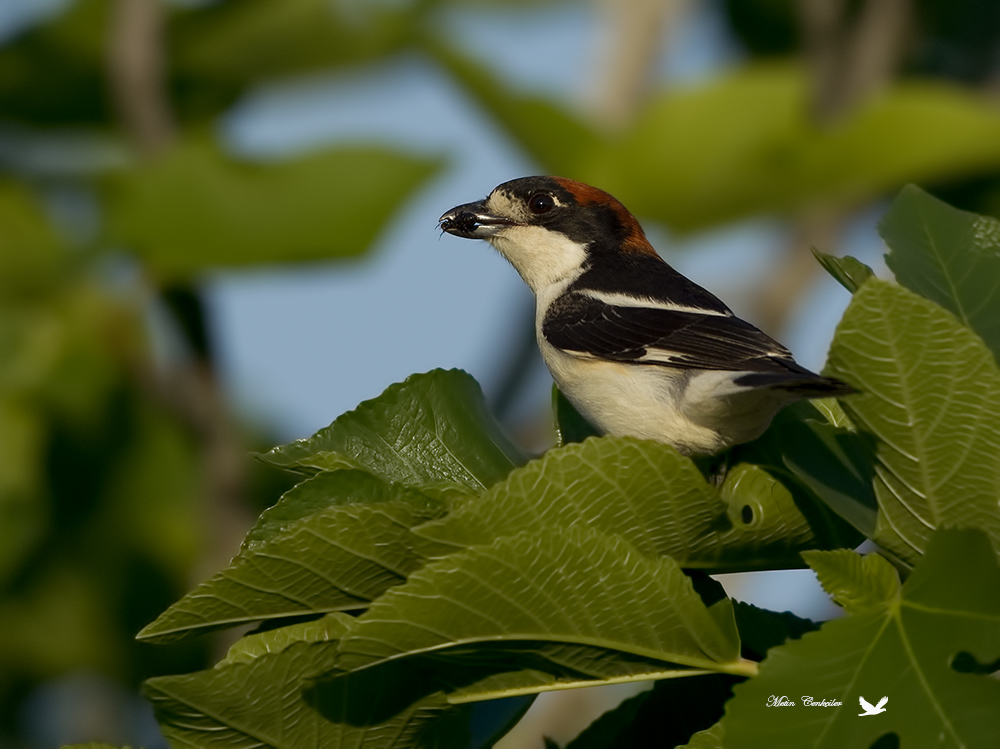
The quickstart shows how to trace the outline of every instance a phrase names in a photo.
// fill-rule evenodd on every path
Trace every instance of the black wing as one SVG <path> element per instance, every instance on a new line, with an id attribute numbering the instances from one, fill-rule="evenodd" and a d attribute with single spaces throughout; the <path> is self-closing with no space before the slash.
<path id="1" fill-rule="evenodd" d="M 788 350 L 758 329 L 728 312 L 702 311 L 691 308 L 673 309 L 651 302 L 649 306 L 628 306 L 608 303 L 583 292 L 570 292 L 552 304 L 543 321 L 542 332 L 546 340 L 557 348 L 605 359 L 644 363 L 682 368 L 777 373 L 816 376 L 794 362 Z"/>

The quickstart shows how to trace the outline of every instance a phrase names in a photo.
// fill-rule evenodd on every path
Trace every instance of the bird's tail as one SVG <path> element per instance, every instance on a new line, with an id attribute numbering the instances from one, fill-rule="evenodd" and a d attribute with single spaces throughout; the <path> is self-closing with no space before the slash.
<path id="1" fill-rule="evenodd" d="M 795 372 L 751 372 L 736 378 L 734 382 L 738 385 L 748 387 L 754 387 L 773 388 L 788 392 L 800 398 L 815 398 L 844 396 L 854 394 L 858 392 L 855 388 L 837 379 L 816 374 L 807 371 Z"/>

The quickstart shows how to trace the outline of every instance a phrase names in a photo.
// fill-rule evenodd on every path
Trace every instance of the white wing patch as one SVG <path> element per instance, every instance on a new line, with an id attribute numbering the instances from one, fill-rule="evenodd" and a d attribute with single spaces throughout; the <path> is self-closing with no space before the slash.
<path id="1" fill-rule="evenodd" d="M 635 296 L 628 294 L 602 291 L 591 289 L 582 289 L 577 292 L 612 306 L 623 307 L 660 309 L 673 312 L 678 312 L 726 317 L 731 317 L 731 313 L 715 310 L 672 303 L 646 296 Z"/>

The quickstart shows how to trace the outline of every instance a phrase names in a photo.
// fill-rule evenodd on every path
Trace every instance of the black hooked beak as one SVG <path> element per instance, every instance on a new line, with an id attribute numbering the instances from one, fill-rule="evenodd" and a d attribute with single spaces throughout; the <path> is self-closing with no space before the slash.
<path id="1" fill-rule="evenodd" d="M 460 237 L 485 239 L 494 235 L 504 227 L 514 225 L 512 221 L 488 212 L 484 201 L 479 201 L 458 206 L 448 211 L 441 216 L 438 223 L 442 231 Z"/>

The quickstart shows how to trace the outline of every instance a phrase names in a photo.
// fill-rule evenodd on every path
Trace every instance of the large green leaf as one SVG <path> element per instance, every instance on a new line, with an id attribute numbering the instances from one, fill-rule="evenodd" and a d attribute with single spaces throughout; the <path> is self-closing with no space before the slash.
<path id="1" fill-rule="evenodd" d="M 595 151 L 581 173 L 621 199 L 638 215 L 660 219 L 679 230 L 688 230 L 759 213 L 800 210 L 820 200 L 851 204 L 872 198 L 907 181 L 939 179 L 951 175 L 980 173 L 1000 165 L 1000 115 L 987 99 L 953 85 L 923 81 L 899 82 L 834 125 L 822 127 L 809 120 L 809 77 L 804 67 L 765 64 L 745 67 L 695 88 L 667 92 L 653 99 L 632 130 L 603 152 Z"/>
<path id="2" fill-rule="evenodd" d="M 304 746 L 341 747 L 371 747 L 375 749 L 415 746 L 430 721 L 467 711 L 468 708 L 450 706 L 440 694 L 432 694 L 416 704 L 405 706 L 387 717 L 377 714 L 386 700 L 392 701 L 393 683 L 370 680 L 355 691 L 344 688 L 337 694 L 341 701 L 338 717 L 320 711 L 307 697 L 308 675 L 332 666 L 336 641 L 350 625 L 350 616 L 332 614 L 322 619 L 249 636 L 235 646 L 227 658 L 210 670 L 187 675 L 154 678 L 146 682 L 144 692 L 153 705 L 160 726 L 172 746 L 247 749 L 265 746 L 277 749 L 299 749 Z M 465 744 L 461 732 L 452 735 L 456 747 Z"/>
<path id="3" fill-rule="evenodd" d="M 623 541 L 582 527 L 527 532 L 441 559 L 412 574 L 406 584 L 390 590 L 359 618 L 341 640 L 335 669 L 318 675 L 316 699 L 335 714 L 340 708 L 330 690 L 342 690 L 342 682 L 358 678 L 397 683 L 394 710 L 445 690 L 451 703 L 465 703 L 602 683 L 696 675 L 708 671 L 747 675 L 754 672 L 755 665 L 738 658 L 739 643 L 728 598 L 706 607 L 684 574 L 673 560 L 648 558 Z"/>
<path id="4" fill-rule="evenodd" d="M 890 249 L 885 260 L 900 284 L 947 309 L 982 337 L 996 358 L 1000 360 L 1000 220 L 958 210 L 911 185 L 904 188 L 879 224 L 880 233 Z"/>
<path id="5" fill-rule="evenodd" d="M 825 558 L 825 575 L 833 575 L 829 562 L 842 564 L 838 577 L 841 583 L 852 580 L 850 598 L 869 601 L 859 613 L 824 624 L 821 630 L 769 651 L 757 677 L 734 688 L 735 696 L 728 704 L 723 722 L 726 747 L 795 746 L 827 747 L 868 746 L 885 734 L 895 733 L 901 747 L 994 746 L 1000 743 L 1000 683 L 986 674 L 1000 662 L 1000 574 L 995 553 L 984 535 L 974 531 L 943 530 L 934 535 L 926 554 L 900 591 L 880 584 L 882 572 L 870 570 L 875 575 L 856 575 L 858 567 L 843 554 Z M 859 720 L 861 696 L 873 704 L 888 696 L 884 713 Z M 804 706 L 803 696 L 843 703 L 838 706 Z M 785 695 L 795 706 L 768 707 L 769 697 Z M 879 593 L 890 596 L 875 606 L 874 599 Z"/>
<path id="6" fill-rule="evenodd" d="M 249 622 L 363 608 L 389 588 L 400 583 L 425 560 L 412 550 L 410 527 L 441 514 L 441 504 L 413 489 L 389 483 L 362 470 L 345 469 L 318 475 L 291 490 L 285 499 L 316 508 L 300 517 L 282 511 L 282 502 L 267 512 L 230 565 L 194 589 L 139 633 L 139 639 L 163 642 Z M 279 514 L 280 522 L 267 515 Z"/>
<path id="7" fill-rule="evenodd" d="M 274 163 L 251 163 L 226 156 L 210 138 L 191 136 L 157 160 L 105 178 L 109 239 L 135 251 L 161 275 L 183 277 L 215 267 L 325 259 L 364 253 L 388 218 L 435 169 L 435 162 L 400 153 L 376 148 L 340 148 Z"/>
<path id="8" fill-rule="evenodd" d="M 526 456 L 508 438 L 487 408 L 481 389 L 474 379 L 461 370 L 434 370 L 427 373 L 414 375 L 388 388 L 378 397 L 363 403 L 311 437 L 272 450 L 262 457 L 274 465 L 303 471 L 326 470 L 347 465 L 358 465 L 392 482 L 419 485 L 440 482 L 459 484 L 478 492 L 503 478 L 515 466 L 525 462 Z"/>
<path id="9" fill-rule="evenodd" d="M 720 492 L 708 484 L 693 463 L 669 446 L 650 441 L 606 436 L 549 450 L 541 459 L 531 462 L 482 495 L 459 504 L 447 517 L 422 525 L 416 532 L 429 541 L 423 549 L 428 556 L 446 554 L 463 547 L 490 543 L 498 537 L 542 526 L 563 528 L 583 524 L 620 536 L 647 555 L 670 555 L 688 567 L 715 571 L 801 565 L 797 550 L 818 546 L 817 535 L 787 489 L 760 466 L 742 463 L 730 469 Z"/>
<path id="10" fill-rule="evenodd" d="M 350 10 L 324 0 L 225 0 L 190 7 L 165 7 L 164 56 L 172 112 L 181 120 L 215 117 L 250 88 L 279 78 L 378 59 L 406 47 L 426 9 L 421 3 Z M 117 8 L 113 0 L 74 0 L 64 12 L 0 46 L 0 112 L 4 119 L 59 126 L 87 124 L 112 125 L 117 117 L 108 89 L 107 46 Z"/>
<path id="11" fill-rule="evenodd" d="M 263 0 L 228 0 L 179 10 L 171 15 L 167 37 L 172 92 L 183 115 L 212 115 L 251 87 L 281 77 L 381 59 L 405 47 L 417 27 L 418 17 L 425 9 L 418 4 L 398 4 L 352 9 L 324 0 L 284 0 L 280 3 Z"/>
<path id="12" fill-rule="evenodd" d="M 853 422 L 876 439 L 875 490 L 880 509 L 874 539 L 905 563 L 912 564 L 922 552 L 934 528 L 944 525 L 982 528 L 995 539 L 1000 539 L 1000 387 L 1000 370 L 982 340 L 941 307 L 891 283 L 871 279 L 855 295 L 837 330 L 828 361 L 828 372 L 857 387 L 861 392 L 841 402 Z"/>
<path id="13" fill-rule="evenodd" d="M 468 91 L 545 170 L 582 179 L 611 192 L 639 216 L 660 220 L 680 231 L 689 231 L 761 213 L 797 211 L 823 201 L 852 204 L 873 198 L 908 181 L 980 173 L 1000 165 L 1000 115 L 988 99 L 954 85 L 920 80 L 899 83 L 834 125 L 822 127 L 809 119 L 810 78 L 804 66 L 768 64 L 748 65 L 701 85 L 655 92 L 628 131 L 602 138 L 566 110 L 508 90 L 500 79 L 450 52 L 435 48 L 437 55 Z"/>
<path id="14" fill-rule="evenodd" d="M 444 42 L 438 40 L 426 42 L 425 48 L 455 79 L 528 153 L 532 158 L 550 173 L 579 177 L 579 165 L 584 155 L 604 148 L 598 135 L 578 118 L 543 97 L 527 96 L 509 90 L 502 80 L 482 65 L 472 61 Z"/>

